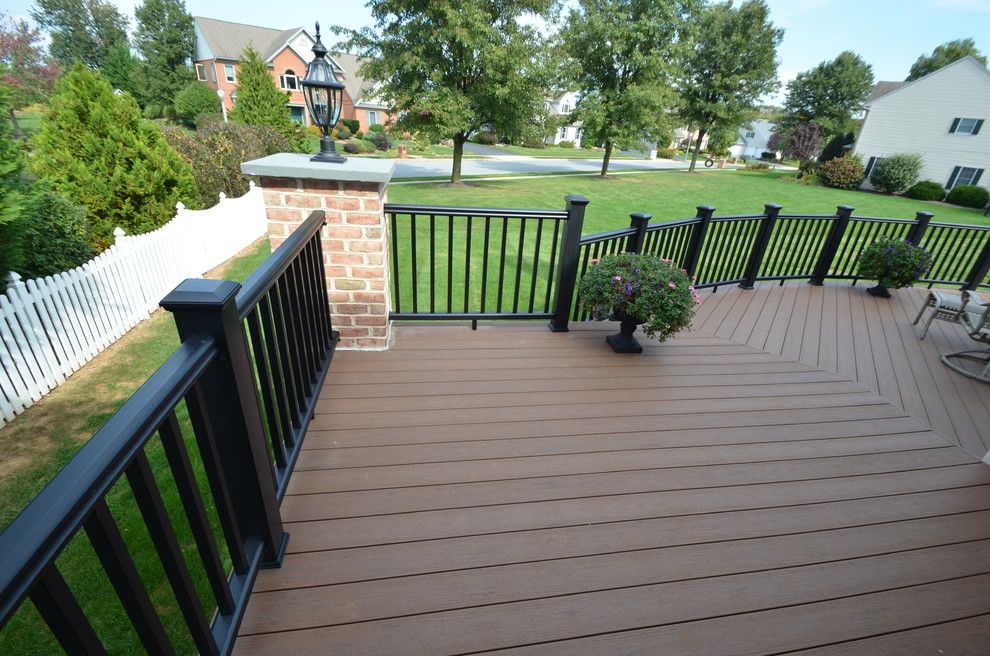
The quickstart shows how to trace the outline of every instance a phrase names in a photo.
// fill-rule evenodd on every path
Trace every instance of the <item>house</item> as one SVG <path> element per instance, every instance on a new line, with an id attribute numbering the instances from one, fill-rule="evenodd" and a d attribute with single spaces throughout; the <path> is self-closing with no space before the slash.
<path id="1" fill-rule="evenodd" d="M 560 126 L 552 138 L 548 139 L 548 143 L 556 145 L 563 141 L 572 141 L 575 147 L 580 147 L 583 134 L 583 129 L 580 122 L 569 123 Z M 547 107 L 563 120 L 571 114 L 577 105 L 577 94 L 573 92 L 566 92 L 561 96 L 547 101 Z"/>
<path id="2" fill-rule="evenodd" d="M 283 30 L 237 23 L 202 17 L 194 17 L 195 40 L 194 61 L 197 78 L 223 93 L 222 102 L 229 111 L 236 103 L 237 79 L 240 56 L 249 46 L 255 48 L 269 65 L 271 74 L 277 85 L 289 94 L 288 104 L 293 120 L 305 125 L 310 124 L 300 84 L 312 55 L 311 50 L 315 41 L 305 28 L 299 27 Z M 337 78 L 345 84 L 340 118 L 359 120 L 362 130 L 375 123 L 385 123 L 389 117 L 380 101 L 374 97 L 374 84 L 360 78 L 357 74 L 361 61 L 353 55 L 342 54 L 328 57 L 335 69 Z"/>
<path id="3" fill-rule="evenodd" d="M 990 72 L 973 57 L 965 57 L 913 82 L 879 82 L 867 103 L 865 118 L 853 151 L 861 156 L 866 166 L 867 178 L 878 160 L 893 153 L 916 152 L 922 155 L 924 164 L 920 176 L 920 180 L 934 180 L 949 189 L 959 185 L 976 184 L 990 188 L 990 179 L 983 174 L 990 165 L 990 129 L 980 130 L 990 111 Z"/>
<path id="4" fill-rule="evenodd" d="M 742 126 L 738 130 L 737 140 L 729 149 L 732 157 L 749 157 L 758 158 L 768 150 L 768 142 L 773 130 L 773 123 L 763 118 Z"/>
<path id="5" fill-rule="evenodd" d="M 693 150 L 697 141 L 699 131 L 689 127 L 684 126 L 673 129 L 669 146 L 676 149 L 683 148 Z M 707 132 L 702 139 L 702 149 L 707 148 L 708 139 L 710 135 Z"/>

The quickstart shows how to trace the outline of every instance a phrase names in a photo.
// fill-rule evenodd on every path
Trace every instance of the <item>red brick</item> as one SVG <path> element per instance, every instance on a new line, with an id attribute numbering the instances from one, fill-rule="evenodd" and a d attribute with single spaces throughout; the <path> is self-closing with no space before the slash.
<path id="1" fill-rule="evenodd" d="M 366 281 L 361 280 L 341 279 L 333 279 L 333 288 L 340 290 L 345 290 L 349 291 L 356 290 L 364 290 L 367 288 Z"/>
<path id="2" fill-rule="evenodd" d="M 373 241 L 352 241 L 348 243 L 350 252 L 365 253 L 380 253 L 383 249 L 383 245 L 381 242 Z"/>
<path id="3" fill-rule="evenodd" d="M 328 209 L 343 210 L 347 211 L 352 210 L 359 210 L 361 207 L 361 203 L 360 199 L 343 196 L 335 197 L 328 197 L 324 197 L 324 204 Z"/>
<path id="4" fill-rule="evenodd" d="M 275 191 L 297 191 L 299 188 L 299 180 L 292 178 L 284 178 L 262 177 L 261 180 L 261 186 L 264 190 Z"/>
<path id="5" fill-rule="evenodd" d="M 269 242 L 272 250 L 276 249 L 279 246 L 285 241 L 285 237 L 277 235 L 271 234 L 269 236 Z"/>
<path id="6" fill-rule="evenodd" d="M 380 199 L 374 198 L 363 198 L 361 201 L 361 206 L 363 210 L 370 211 L 376 211 L 382 209 L 382 203 Z"/>
<path id="7" fill-rule="evenodd" d="M 265 205 L 273 205 L 277 206 L 283 204 L 282 197 L 282 193 L 277 191 L 267 191 L 267 190 L 263 192 L 263 196 Z"/>
<path id="8" fill-rule="evenodd" d="M 387 336 L 387 327 L 372 327 L 368 329 L 371 336 L 383 337 Z"/>
<path id="9" fill-rule="evenodd" d="M 334 210 L 325 210 L 325 216 L 327 224 L 342 224 L 344 221 L 344 215 L 342 212 Z"/>
<path id="10" fill-rule="evenodd" d="M 343 314 L 352 315 L 366 315 L 369 311 L 367 305 L 353 304 L 336 304 L 333 311 Z M 356 321 L 356 325 L 364 325 L 362 321 Z"/>
<path id="11" fill-rule="evenodd" d="M 339 226 L 328 226 L 327 235 L 329 239 L 360 239 L 362 236 L 361 229 L 357 227 Z"/>
<path id="12" fill-rule="evenodd" d="M 355 292 L 355 298 L 352 299 L 352 292 L 329 291 L 329 299 L 331 303 L 348 303 L 354 300 L 361 301 L 361 299 L 356 298 L 356 294 L 369 294 L 366 292 Z"/>
<path id="13" fill-rule="evenodd" d="M 345 248 L 343 240 L 326 240 L 322 241 L 324 253 L 333 252 L 343 252 Z"/>
<path id="14" fill-rule="evenodd" d="M 334 326 L 352 326 L 354 323 L 354 317 L 347 315 L 332 315 L 331 322 Z"/>
<path id="15" fill-rule="evenodd" d="M 355 253 L 349 253 L 331 252 L 329 255 L 329 262 L 337 264 L 350 264 L 365 265 L 365 256 Z"/>
<path id="16" fill-rule="evenodd" d="M 348 212 L 345 219 L 346 223 L 354 225 L 368 225 L 377 226 L 381 224 L 383 220 L 383 216 L 381 214 L 373 213 L 366 213 Z"/>
<path id="17" fill-rule="evenodd" d="M 339 330 L 341 337 L 366 337 L 368 334 L 368 328 L 355 326 L 341 326 Z"/>
<path id="18" fill-rule="evenodd" d="M 292 208 L 280 207 L 271 207 L 266 209 L 266 213 L 269 221 L 282 221 L 297 222 L 302 220 L 302 216 L 300 210 Z"/>
<path id="19" fill-rule="evenodd" d="M 369 227 L 365 229 L 365 237 L 368 239 L 382 239 L 382 229 L 378 227 Z"/>
<path id="20" fill-rule="evenodd" d="M 352 267 L 351 274 L 353 278 L 374 279 L 380 279 L 384 274 L 384 269 L 380 268 L 356 267 Z"/>
<path id="21" fill-rule="evenodd" d="M 380 304 L 385 303 L 386 298 L 384 292 L 354 292 L 354 301 L 362 303 L 371 303 Z"/>
<path id="22" fill-rule="evenodd" d="M 328 277 L 332 279 L 339 278 L 344 278 L 348 275 L 346 266 L 331 266 L 325 265 L 325 272 Z"/>
<path id="23" fill-rule="evenodd" d="M 311 194 L 285 194 L 285 205 L 293 207 L 306 208 L 320 208 L 322 204 L 321 202 L 322 198 L 320 196 Z"/>
<path id="24" fill-rule="evenodd" d="M 386 341 L 382 338 L 359 338 L 355 340 L 358 347 L 375 348 L 384 348 L 386 345 Z"/>
<path id="25" fill-rule="evenodd" d="M 344 195 L 357 196 L 368 196 L 381 197 L 381 192 L 379 183 L 367 182 L 344 182 L 342 189 Z"/>
<path id="26" fill-rule="evenodd" d="M 384 256 L 379 253 L 370 253 L 365 255 L 367 265 L 382 265 L 384 262 Z"/>
<path id="27" fill-rule="evenodd" d="M 368 288 L 372 290 L 378 290 L 380 291 L 385 289 L 385 281 L 381 279 L 372 279 L 368 281 L 369 285 Z"/>
<path id="28" fill-rule="evenodd" d="M 303 181 L 303 185 L 306 191 L 317 190 L 323 193 L 329 193 L 339 194 L 340 182 L 335 180 L 320 180 L 308 178 Z"/>
<path id="29" fill-rule="evenodd" d="M 357 325 L 368 326 L 383 326 L 387 325 L 387 318 L 383 316 L 369 315 L 361 315 L 355 317 L 355 322 Z"/>

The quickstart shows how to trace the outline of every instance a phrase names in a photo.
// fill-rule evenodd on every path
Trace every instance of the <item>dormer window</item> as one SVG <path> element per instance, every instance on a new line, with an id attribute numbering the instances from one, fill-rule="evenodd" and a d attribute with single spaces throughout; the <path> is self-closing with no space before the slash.
<path id="1" fill-rule="evenodd" d="M 969 118 L 955 118 L 952 123 L 949 131 L 951 134 L 972 135 L 977 135 L 982 127 L 983 119 Z"/>
<path id="2" fill-rule="evenodd" d="M 754 131 L 747 131 L 746 134 L 745 138 L 750 139 L 755 138 L 755 136 L 756 136 Z"/>
<path id="3" fill-rule="evenodd" d="M 287 90 L 298 90 L 298 78 L 294 71 L 289 69 L 279 76 L 280 88 Z"/>

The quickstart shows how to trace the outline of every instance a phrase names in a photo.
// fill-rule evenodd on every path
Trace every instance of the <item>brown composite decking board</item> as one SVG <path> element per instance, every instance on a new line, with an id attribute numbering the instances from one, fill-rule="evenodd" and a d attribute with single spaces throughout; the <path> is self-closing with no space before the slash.
<path id="1" fill-rule="evenodd" d="M 536 325 L 400 326 L 391 352 L 336 354 L 281 510 L 290 539 L 284 566 L 260 573 L 235 648 L 242 654 L 780 654 L 983 654 L 990 631 L 990 469 L 973 456 L 990 436 L 990 389 L 936 365 L 938 351 L 966 347 L 954 326 L 935 326 L 925 343 L 913 339 L 912 310 L 925 293 L 902 290 L 883 306 L 858 287 L 789 285 L 706 293 L 692 331 L 660 346 L 649 342 L 642 356 L 613 356 L 602 341 L 612 325 L 577 324 L 561 335 Z"/>

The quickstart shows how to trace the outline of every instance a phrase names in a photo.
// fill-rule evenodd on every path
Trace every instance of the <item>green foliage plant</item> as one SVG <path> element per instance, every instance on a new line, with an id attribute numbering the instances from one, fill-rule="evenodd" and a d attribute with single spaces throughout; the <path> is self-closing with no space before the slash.
<path id="1" fill-rule="evenodd" d="M 875 280 L 885 288 L 900 288 L 912 285 L 920 279 L 931 267 L 932 257 L 929 252 L 906 241 L 886 236 L 881 236 L 863 250 L 859 257 L 858 266 L 858 273 L 861 278 Z"/>
<path id="2" fill-rule="evenodd" d="M 924 180 L 916 183 L 909 188 L 904 193 L 905 197 L 917 200 L 934 201 L 940 201 L 945 198 L 946 192 L 942 184 L 931 180 Z"/>
<path id="3" fill-rule="evenodd" d="M 921 154 L 911 153 L 897 153 L 880 158 L 874 165 L 870 177 L 870 181 L 873 187 L 886 193 L 900 193 L 912 186 L 918 180 L 923 164 L 923 160 Z"/>
<path id="4" fill-rule="evenodd" d="M 819 165 L 816 173 L 825 186 L 841 189 L 855 189 L 861 184 L 865 176 L 864 167 L 861 160 L 858 156 L 852 155 L 831 159 Z"/>
<path id="5" fill-rule="evenodd" d="M 306 136 L 298 124 L 292 120 L 288 104 L 289 94 L 279 89 L 269 71 L 267 64 L 253 47 L 248 47 L 242 55 L 238 72 L 238 84 L 237 97 L 229 119 L 233 121 L 250 125 L 268 126 L 283 135 L 288 140 L 294 152 L 305 152 L 307 148 Z"/>
<path id="6" fill-rule="evenodd" d="M 952 189 L 946 197 L 946 201 L 952 204 L 967 207 L 981 209 L 990 204 L 990 193 L 986 188 L 975 185 L 960 185 Z"/>
<path id="7" fill-rule="evenodd" d="M 197 118 L 202 115 L 220 115 L 222 111 L 221 106 L 221 101 L 216 92 L 208 85 L 199 81 L 193 81 L 184 86 L 175 97 L 174 108 L 176 116 L 188 125 L 194 125 Z"/>
<path id="8" fill-rule="evenodd" d="M 701 302 L 688 274 L 673 262 L 650 255 L 622 253 L 605 256 L 593 262 L 578 285 L 581 304 L 597 321 L 623 315 L 642 321 L 645 334 L 663 341 L 690 326 L 694 307 Z"/>

